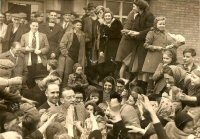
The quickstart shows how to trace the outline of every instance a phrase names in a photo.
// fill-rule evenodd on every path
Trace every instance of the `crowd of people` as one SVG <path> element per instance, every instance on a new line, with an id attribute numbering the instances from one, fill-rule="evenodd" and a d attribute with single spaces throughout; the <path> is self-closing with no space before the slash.
<path id="1" fill-rule="evenodd" d="M 133 0 L 133 8 L 123 25 L 119 19 L 115 18 L 111 10 L 100 5 L 96 6 L 91 2 L 84 8 L 85 13 L 82 17 L 71 11 L 63 11 L 61 21 L 58 20 L 58 12 L 53 10 L 49 11 L 48 17 L 46 22 L 44 22 L 44 13 L 40 12 L 35 12 L 31 13 L 29 22 L 26 14 L 22 13 L 0 13 L 0 139 L 104 139 L 200 139 L 200 68 L 195 62 L 196 50 L 189 46 L 184 49 L 182 53 L 183 63 L 178 63 L 177 58 L 177 52 L 185 43 L 185 39 L 182 35 L 170 33 L 166 28 L 167 19 L 163 16 L 156 17 L 150 12 L 148 3 L 144 0 Z"/>

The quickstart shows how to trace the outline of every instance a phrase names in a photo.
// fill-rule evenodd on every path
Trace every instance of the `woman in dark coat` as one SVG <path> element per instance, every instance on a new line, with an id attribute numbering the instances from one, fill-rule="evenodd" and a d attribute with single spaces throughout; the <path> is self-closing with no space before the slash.
<path id="1" fill-rule="evenodd" d="M 115 68 L 116 66 L 114 63 L 114 62 L 118 48 L 121 37 L 121 31 L 123 27 L 121 22 L 117 19 L 114 18 L 112 12 L 109 10 L 108 10 L 104 12 L 104 16 L 103 17 L 105 22 L 102 26 L 101 24 L 101 29 L 102 35 L 101 33 L 100 47 L 99 49 L 100 53 L 100 57 L 104 56 L 105 60 L 103 65 L 104 67 L 103 69 L 104 77 L 110 74 L 115 72 Z"/>
<path id="2" fill-rule="evenodd" d="M 143 65 L 147 52 L 143 46 L 144 44 L 147 33 L 148 33 L 153 25 L 154 21 L 154 15 L 150 12 L 148 10 L 149 5 L 148 4 L 146 1 L 142 0 L 139 0 L 134 2 L 133 7 L 137 12 L 138 13 L 135 18 L 132 30 L 128 34 L 133 37 L 134 40 L 132 53 L 131 60 L 129 66 L 130 71 L 137 77 L 141 75 L 142 73 L 142 69 Z M 143 82 L 142 81 L 140 86 L 141 86 L 145 88 L 146 86 L 147 85 Z"/>

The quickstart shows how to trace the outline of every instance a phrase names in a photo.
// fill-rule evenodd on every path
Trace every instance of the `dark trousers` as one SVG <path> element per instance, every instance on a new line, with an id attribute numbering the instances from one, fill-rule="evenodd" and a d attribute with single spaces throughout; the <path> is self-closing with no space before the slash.
<path id="1" fill-rule="evenodd" d="M 28 88 L 30 88 L 34 87 L 36 83 L 35 84 L 35 79 L 38 78 L 43 78 L 48 75 L 47 72 L 46 67 L 41 63 L 37 64 L 34 64 L 30 66 L 27 66 L 28 71 L 27 84 Z"/>

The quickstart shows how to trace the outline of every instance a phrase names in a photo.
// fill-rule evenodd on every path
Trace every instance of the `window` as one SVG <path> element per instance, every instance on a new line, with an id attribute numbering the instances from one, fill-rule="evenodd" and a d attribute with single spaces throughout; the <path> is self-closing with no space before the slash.
<path id="1" fill-rule="evenodd" d="M 115 17 L 119 19 L 123 23 L 132 9 L 133 2 L 128 0 L 122 0 L 124 1 L 120 0 L 122 1 L 118 0 L 87 0 L 87 2 L 92 2 L 96 5 L 103 5 L 104 7 L 111 8 L 109 9 L 113 12 L 114 16 Z"/>

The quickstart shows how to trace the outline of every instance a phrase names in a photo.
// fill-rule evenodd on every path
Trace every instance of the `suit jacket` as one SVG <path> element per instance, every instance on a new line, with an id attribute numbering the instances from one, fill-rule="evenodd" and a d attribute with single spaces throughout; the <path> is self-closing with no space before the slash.
<path id="1" fill-rule="evenodd" d="M 74 34 L 73 30 L 69 32 L 65 32 L 65 33 L 62 38 L 59 46 L 60 48 L 61 55 L 59 56 L 63 57 L 66 57 L 68 53 L 68 51 L 72 44 L 73 40 L 73 32 Z M 85 34 L 81 31 L 79 32 L 76 33 L 76 34 L 80 43 L 80 47 L 79 51 L 78 62 L 80 64 L 84 67 L 85 67 Z M 60 65 L 60 62 L 59 63 Z"/>
<path id="2" fill-rule="evenodd" d="M 58 24 L 55 24 L 55 25 L 52 31 L 50 29 L 48 23 L 43 23 L 39 25 L 39 32 L 46 34 L 49 42 L 50 49 L 48 53 L 48 55 L 49 57 L 51 53 L 55 53 L 57 56 L 59 53 L 59 44 L 64 32 L 63 28 Z"/>
<path id="3" fill-rule="evenodd" d="M 41 57 L 42 63 L 45 67 L 47 63 L 47 56 L 46 56 L 49 50 L 49 44 L 47 38 L 48 37 L 44 34 L 39 32 L 39 48 L 40 46 L 39 50 L 41 50 L 41 54 L 38 55 Z M 25 55 L 26 66 L 27 65 L 28 65 L 29 52 L 25 51 L 25 47 L 29 46 L 29 32 L 23 35 L 22 36 L 21 40 L 21 44 L 23 48 L 24 49 L 22 49 Z"/>
<path id="4" fill-rule="evenodd" d="M 25 62 L 25 58 L 23 54 L 20 54 L 18 57 L 18 58 L 13 57 L 13 56 L 10 51 L 7 51 L 7 52 L 0 54 L 0 59 L 8 59 L 12 61 L 15 65 L 14 69 L 13 69 L 11 77 L 21 76 L 23 77 L 23 81 L 26 81 L 27 73 L 28 72 L 27 67 Z"/>
<path id="5" fill-rule="evenodd" d="M 7 30 L 6 33 L 4 37 L 3 44 L 3 50 L 1 51 L 5 52 L 9 50 L 10 48 L 10 46 L 12 42 L 11 41 L 10 42 L 13 28 L 13 23 L 11 23 L 7 26 Z M 14 41 L 20 42 L 21 37 L 24 33 L 28 32 L 28 28 L 24 25 L 20 24 L 20 25 L 17 30 L 16 33 L 15 38 L 14 36 L 13 42 L 16 42 Z"/>

